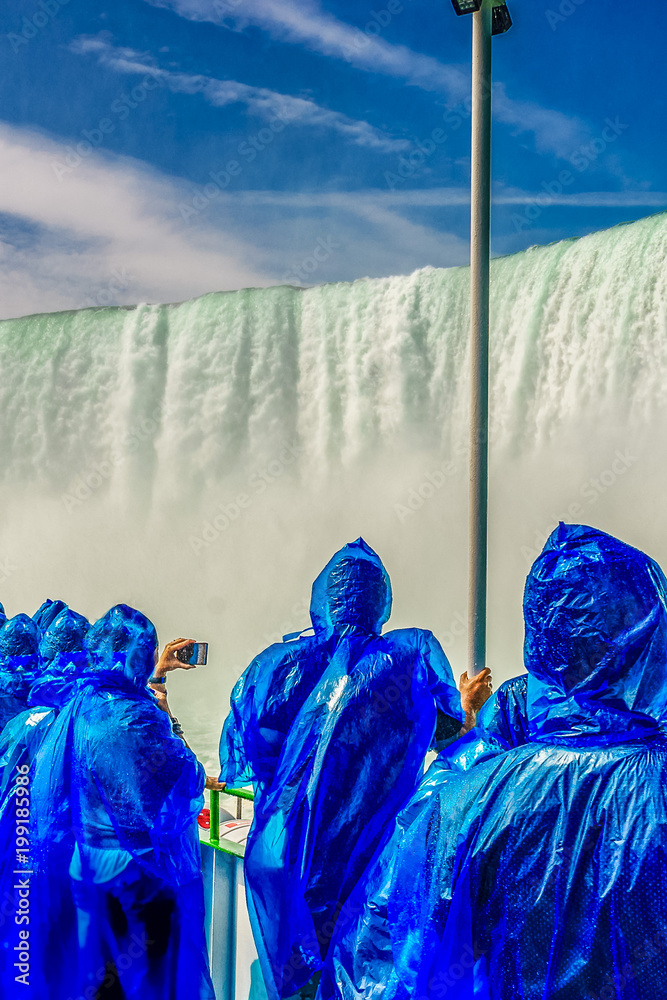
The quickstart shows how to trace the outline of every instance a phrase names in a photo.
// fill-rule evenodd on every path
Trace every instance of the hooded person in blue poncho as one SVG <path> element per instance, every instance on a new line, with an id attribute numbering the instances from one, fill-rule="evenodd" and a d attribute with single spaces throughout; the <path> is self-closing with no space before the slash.
<path id="1" fill-rule="evenodd" d="M 656 563 L 639 551 L 591 527 L 560 524 L 531 569 L 524 596 L 528 734 L 531 741 L 463 772 L 440 771 L 435 789 L 409 827 L 400 846 L 389 891 L 388 918 L 396 974 L 408 995 L 431 1000 L 454 997 L 458 1000 L 583 1000 L 652 1000 L 663 996 L 667 972 L 667 739 L 662 731 L 667 710 L 667 581 Z"/>
<path id="2" fill-rule="evenodd" d="M 38 670 L 38 649 L 41 636 L 41 630 L 30 617 L 24 614 L 19 614 L 5 621 L 0 630 L 0 733 L 8 722 L 27 708 L 29 692 Z"/>
<path id="3" fill-rule="evenodd" d="M 169 717 L 160 710 L 146 686 L 158 654 L 155 628 L 141 613 L 119 604 L 95 623 L 85 639 L 91 668 L 78 682 L 74 695 L 60 711 L 41 746 L 35 770 L 32 795 L 36 827 L 35 866 L 40 873 L 48 872 L 56 856 L 68 855 L 72 891 L 78 914 L 78 969 L 73 961 L 67 978 L 49 993 L 50 998 L 122 994 L 128 1000 L 150 997 L 173 1000 L 213 1000 L 204 933 L 204 902 L 196 818 L 203 805 L 204 771 L 183 741 L 172 733 Z"/>
<path id="4" fill-rule="evenodd" d="M 28 774 L 40 745 L 58 710 L 71 694 L 87 661 L 83 649 L 89 623 L 84 617 L 67 608 L 58 614 L 47 629 L 39 644 L 39 671 L 30 691 L 28 709 L 10 721 L 0 736 L 0 855 L 7 860 L 14 855 L 17 825 L 16 802 L 24 786 L 16 781 L 18 776 Z M 8 903 L 3 912 L 7 919 L 0 930 L 0 982 L 4 984 L 3 996 L 20 995 L 26 986 L 14 982 L 13 955 L 10 961 L 12 937 L 7 931 L 14 925 L 13 916 L 17 903 L 16 894 L 12 889 L 14 865 L 4 866 L 0 876 L 0 897 Z M 49 873 L 49 895 L 58 914 L 58 938 L 61 943 L 66 935 L 66 926 L 70 927 L 73 946 L 74 915 L 67 870 L 69 858 L 64 857 L 59 864 L 53 864 Z M 59 957 L 57 948 L 49 948 L 49 933 L 53 928 L 46 927 L 42 937 L 39 957 L 35 948 L 38 935 L 33 934 L 32 986 L 36 994 L 38 980 L 44 992 L 48 981 L 57 981 Z M 71 947 L 66 961 L 71 961 Z"/>
<path id="5" fill-rule="evenodd" d="M 84 652 L 84 640 L 90 626 L 87 618 L 67 608 L 58 614 L 40 640 L 38 648 L 38 668 L 34 673 L 28 696 L 28 708 L 9 722 L 0 736 L 0 810 L 4 804 L 6 791 L 11 781 L 11 774 L 18 765 L 26 761 L 30 764 L 43 737 L 57 710 L 71 695 L 78 677 L 87 664 L 87 658 Z"/>
<path id="6" fill-rule="evenodd" d="M 55 716 L 55 712 L 71 695 L 78 677 L 87 664 L 87 658 L 84 652 L 84 640 L 90 625 L 86 618 L 66 607 L 53 620 L 39 641 L 38 652 L 38 667 L 34 674 L 28 697 L 28 709 L 10 721 L 0 738 L 0 803 L 3 799 L 10 771 L 25 759 L 31 762 L 45 732 Z"/>
<path id="7" fill-rule="evenodd" d="M 432 633 L 414 628 L 380 634 L 391 610 L 391 585 L 379 557 L 360 539 L 338 551 L 313 584 L 311 611 L 314 634 L 271 646 L 252 663 L 232 693 L 232 710 L 221 737 L 221 780 L 231 783 L 255 782 L 255 816 L 246 851 L 245 864 L 249 911 L 264 977 L 271 997 L 287 997 L 308 984 L 321 968 L 339 914 L 378 845 L 384 831 L 413 791 L 423 769 L 424 757 L 438 735 L 443 744 L 459 735 L 465 716 L 448 661 Z M 487 685 L 487 672 L 476 684 Z"/>
<path id="8" fill-rule="evenodd" d="M 355 627 L 337 619 L 350 618 L 369 619 L 365 628 L 379 632 L 389 616 L 391 605 L 391 591 L 387 575 L 377 555 L 360 539 L 336 554 L 313 584 L 310 611 L 314 636 L 297 633 L 267 648 L 253 661 L 240 678 L 232 692 L 230 713 L 224 725 L 220 744 L 221 780 L 233 788 L 252 782 L 258 799 L 271 783 L 288 733 L 300 709 L 320 680 L 346 632 Z M 328 593 L 329 573 L 336 568 L 339 575 L 349 569 L 349 582 L 340 595 Z"/>

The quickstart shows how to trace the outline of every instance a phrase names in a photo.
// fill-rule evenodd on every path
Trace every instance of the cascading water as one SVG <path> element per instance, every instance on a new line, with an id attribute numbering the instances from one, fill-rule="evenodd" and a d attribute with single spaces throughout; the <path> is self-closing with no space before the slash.
<path id="1" fill-rule="evenodd" d="M 119 600 L 137 606 L 156 621 L 162 642 L 179 634 L 210 641 L 210 664 L 194 673 L 171 675 L 171 701 L 200 757 L 212 768 L 230 687 L 253 654 L 284 633 L 307 626 L 310 583 L 334 550 L 360 534 L 382 555 L 395 585 L 392 626 L 430 626 L 441 639 L 457 673 L 465 669 L 468 357 L 468 271 L 462 268 L 300 290 L 289 287 L 215 294 L 174 306 L 96 309 L 29 317 L 0 323 L 1 474 L 0 595 L 10 614 L 34 610 L 46 596 L 62 598 L 93 619 Z M 667 413 L 667 214 L 495 261 L 492 268 L 492 388 L 489 660 L 498 681 L 521 671 L 522 586 L 530 562 L 559 518 L 596 524 L 667 562 L 662 507 L 667 485 L 664 438 Z"/>

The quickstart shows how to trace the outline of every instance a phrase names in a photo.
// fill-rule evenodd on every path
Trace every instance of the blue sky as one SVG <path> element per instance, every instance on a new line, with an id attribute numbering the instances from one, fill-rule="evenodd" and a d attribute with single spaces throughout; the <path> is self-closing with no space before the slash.
<path id="1" fill-rule="evenodd" d="M 113 6 L 84 0 L 6 0 L 0 19 L 0 172 L 0 288 L 2 316 L 96 304 L 178 300 L 213 290 L 280 283 L 306 284 L 409 272 L 419 267 L 467 264 L 468 232 L 470 18 L 455 18 L 449 0 L 379 0 L 374 4 L 348 0 L 118 0 Z M 597 0 L 510 0 L 515 28 L 494 42 L 494 170 L 493 253 L 503 254 L 613 225 L 667 208 L 664 45 L 667 11 L 663 4 Z"/>

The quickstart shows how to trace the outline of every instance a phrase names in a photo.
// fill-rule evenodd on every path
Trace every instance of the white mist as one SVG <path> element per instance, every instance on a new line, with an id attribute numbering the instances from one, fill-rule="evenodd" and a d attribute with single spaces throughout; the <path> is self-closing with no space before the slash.
<path id="1" fill-rule="evenodd" d="M 0 460 L 2 515 L 0 526 L 0 596 L 9 614 L 34 611 L 45 597 L 61 598 L 93 619 L 120 600 L 138 607 L 156 621 L 162 642 L 179 634 L 210 641 L 210 665 L 170 679 L 171 701 L 201 759 L 214 770 L 217 741 L 232 684 L 253 655 L 284 632 L 306 627 L 310 583 L 336 548 L 361 534 L 383 557 L 395 586 L 392 625 L 430 627 L 442 639 L 457 674 L 465 668 L 468 270 L 425 270 L 410 276 L 302 289 L 285 288 L 212 294 L 180 305 L 87 310 L 0 322 Z M 667 485 L 667 215 L 658 215 L 630 225 L 494 261 L 492 272 L 492 398 L 489 659 L 499 681 L 521 671 L 522 587 L 530 562 L 559 518 L 593 524 L 643 548 L 667 566 L 663 508 Z"/>

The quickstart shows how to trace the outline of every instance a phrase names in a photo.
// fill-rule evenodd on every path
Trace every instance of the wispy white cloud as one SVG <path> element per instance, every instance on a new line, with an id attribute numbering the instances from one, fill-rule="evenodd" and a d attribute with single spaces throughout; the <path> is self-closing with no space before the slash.
<path id="1" fill-rule="evenodd" d="M 98 305 L 179 301 L 212 291 L 278 284 L 324 239 L 333 238 L 337 249 L 307 281 L 323 282 L 408 272 L 429 264 L 444 266 L 466 263 L 467 241 L 450 232 L 405 218 L 398 203 L 374 197 L 331 196 L 292 193 L 280 199 L 275 192 L 221 191 L 194 220 L 184 225 L 178 206 L 192 194 L 192 185 L 183 179 L 166 176 L 140 162 L 91 150 L 71 172 L 62 175 L 63 140 L 0 122 L 0 212 L 3 216 L 0 243 L 0 318 Z"/>
<path id="2" fill-rule="evenodd" d="M 220 202 L 228 204 L 310 209 L 314 208 L 362 211 L 369 207 L 388 209 L 431 207 L 438 208 L 467 206 L 470 202 L 470 190 L 466 187 L 394 190 L 382 189 L 367 189 L 351 192 L 250 190 L 219 193 Z M 537 202 L 553 206 L 616 208 L 635 207 L 667 209 L 667 193 L 646 190 L 598 191 L 553 194 L 546 190 L 528 191 L 511 188 L 497 187 L 492 198 L 494 205 L 525 205 Z"/>
<path id="3" fill-rule="evenodd" d="M 506 125 L 517 134 L 530 133 L 534 134 L 536 151 L 541 154 L 552 153 L 563 159 L 568 159 L 579 145 L 588 138 L 588 130 L 579 119 L 556 110 L 545 108 L 535 102 L 515 100 L 509 97 L 503 84 L 499 83 L 493 86 L 493 109 L 494 117 Z"/>
<path id="4" fill-rule="evenodd" d="M 196 21 L 206 21 L 240 30 L 249 25 L 260 27 L 278 41 L 302 45 L 325 56 L 344 60 L 356 68 L 397 78 L 426 91 L 442 95 L 451 105 L 459 104 L 469 93 L 469 74 L 460 67 L 443 64 L 438 60 L 362 31 L 324 11 L 315 0 L 184 0 L 145 0 L 153 6 L 169 9 L 184 18 Z M 580 119 L 529 101 L 515 101 L 501 88 L 495 88 L 494 114 L 496 118 L 520 134 L 533 133 L 537 151 L 552 153 L 559 157 L 566 157 L 589 136 L 589 130 Z"/>
<path id="5" fill-rule="evenodd" d="M 146 301 L 174 301 L 211 291 L 271 283 L 251 264 L 255 252 L 220 228 L 182 226 L 175 207 L 186 188 L 135 161 L 92 154 L 61 182 L 53 168 L 62 154 L 62 147 L 46 136 L 0 123 L 0 211 L 15 223 L 0 245 L 0 296 L 3 317 L 101 304 Z"/>
<path id="6" fill-rule="evenodd" d="M 62 140 L 0 123 L 0 211 L 9 222 L 0 241 L 0 298 L 3 317 L 87 306 L 152 301 L 178 301 L 211 291 L 278 283 L 323 238 L 333 237 L 338 247 L 311 279 L 315 281 L 347 280 L 366 275 L 405 273 L 428 264 L 443 267 L 467 262 L 467 241 L 444 228 L 422 223 L 412 210 L 466 206 L 470 194 L 463 187 L 345 192 L 220 191 L 205 210 L 184 226 L 178 207 L 193 192 L 191 183 L 164 175 L 137 161 L 92 152 L 63 179 L 53 166 L 62 160 Z M 563 193 L 559 195 L 498 187 L 493 195 L 496 204 L 516 205 L 537 204 L 608 208 L 637 207 L 666 209 L 667 192 L 640 191 Z"/>
<path id="7" fill-rule="evenodd" d="M 85 36 L 76 39 L 70 46 L 71 51 L 81 55 L 93 55 L 104 65 L 119 73 L 150 75 L 173 92 L 200 96 L 212 106 L 221 107 L 237 103 L 244 104 L 251 113 L 268 120 L 277 118 L 298 126 L 329 128 L 354 144 L 386 153 L 400 153 L 412 147 L 409 140 L 392 138 L 366 121 L 355 120 L 337 111 L 325 108 L 310 100 L 280 93 L 233 80 L 221 80 L 198 74 L 189 74 L 160 68 L 150 56 L 125 47 L 116 47 L 110 43 L 107 36 L 103 34 L 95 37 Z"/>
<path id="8" fill-rule="evenodd" d="M 624 208 L 639 207 L 667 209 L 667 192 L 640 190 L 627 190 L 615 192 L 599 191 L 553 194 L 545 190 L 534 192 L 519 192 L 507 191 L 494 196 L 494 201 L 498 204 L 515 204 L 519 205 L 537 203 L 547 205 L 589 208 Z"/>
<path id="9" fill-rule="evenodd" d="M 146 0 L 153 6 L 170 9 L 186 19 L 210 22 L 240 30 L 250 25 L 258 26 L 280 41 L 303 45 L 323 55 L 343 60 L 360 69 L 402 78 L 429 91 L 448 91 L 458 100 L 463 98 L 469 89 L 465 75 L 459 68 L 443 64 L 431 57 L 416 53 L 405 46 L 388 43 L 375 35 L 364 32 L 324 11 L 312 0 L 185 0 Z"/>

